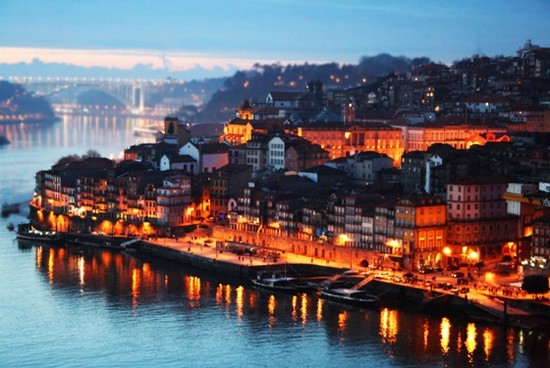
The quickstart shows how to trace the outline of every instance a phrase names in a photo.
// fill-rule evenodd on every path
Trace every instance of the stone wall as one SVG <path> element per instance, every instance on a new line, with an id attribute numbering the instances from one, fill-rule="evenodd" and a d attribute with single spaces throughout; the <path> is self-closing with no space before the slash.
<path id="1" fill-rule="evenodd" d="M 226 227 L 214 225 L 212 228 L 212 235 L 215 239 L 265 247 L 279 251 L 283 253 L 286 252 L 327 261 L 327 266 L 336 262 L 354 269 L 358 269 L 362 267 L 362 261 L 366 260 L 370 265 L 388 269 L 396 267 L 396 263 L 387 257 L 377 251 L 339 246 L 313 241 L 303 240 L 282 236 L 277 236 L 260 233 L 241 231 L 226 228 Z"/>

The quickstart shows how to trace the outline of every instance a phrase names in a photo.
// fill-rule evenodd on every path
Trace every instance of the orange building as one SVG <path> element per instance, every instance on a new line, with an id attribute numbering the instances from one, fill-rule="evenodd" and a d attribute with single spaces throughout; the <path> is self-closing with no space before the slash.
<path id="1" fill-rule="evenodd" d="M 457 149 L 469 149 L 473 144 L 483 145 L 487 142 L 509 142 L 510 138 L 506 135 L 506 129 L 501 127 L 479 126 L 464 124 L 450 124 L 442 125 L 438 123 L 432 123 L 428 124 L 422 124 L 406 127 L 406 151 L 425 151 L 432 145 L 438 143 L 447 144 Z"/>
<path id="2" fill-rule="evenodd" d="M 428 195 L 421 196 L 415 195 L 407 198 L 403 198 L 398 201 L 395 208 L 395 234 L 396 238 L 401 240 L 403 244 L 396 244 L 397 247 L 402 249 L 401 255 L 404 257 L 403 263 L 405 267 L 415 269 L 425 267 L 432 267 L 442 266 L 443 257 L 442 252 L 445 244 L 446 222 L 446 205 L 440 197 Z"/>
<path id="3" fill-rule="evenodd" d="M 361 123 L 357 122 L 350 125 L 345 125 L 339 122 L 330 123 L 312 123 L 306 126 L 298 127 L 296 135 L 300 136 L 313 143 L 318 144 L 324 149 L 328 151 L 330 159 L 342 157 L 364 151 L 374 151 L 379 153 L 383 153 L 393 159 L 395 167 L 399 167 L 404 150 L 401 137 L 401 129 L 390 127 L 384 124 L 370 123 Z"/>

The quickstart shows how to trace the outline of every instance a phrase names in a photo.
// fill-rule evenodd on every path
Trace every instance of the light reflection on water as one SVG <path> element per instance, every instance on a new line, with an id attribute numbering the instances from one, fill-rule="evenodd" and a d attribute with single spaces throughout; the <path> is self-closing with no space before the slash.
<path id="1" fill-rule="evenodd" d="M 0 162 L 2 169 L 2 178 L 0 182 L 0 200 L 4 201 L 8 198 L 19 201 L 31 199 L 34 188 L 34 176 L 37 171 L 48 169 L 62 157 L 75 154 L 82 155 L 89 150 L 98 151 L 102 156 L 114 159 L 121 159 L 124 149 L 134 144 L 154 141 L 153 137 L 135 137 L 133 131 L 134 127 L 144 124 L 158 123 L 158 120 L 131 118 L 79 116 L 62 116 L 61 121 L 46 123 L 26 124 L 0 124 L 0 134 L 8 138 L 10 144 L 0 147 Z"/>
<path id="2" fill-rule="evenodd" d="M 109 251 L 13 244 L 13 234 L 6 230 L 7 222 L 25 221 L 22 217 L 0 220 L 0 354 L 3 366 L 108 366 L 170 366 L 235 367 L 248 366 L 271 367 L 417 367 L 459 367 L 468 366 L 531 367 L 548 366 L 549 335 L 545 332 L 534 332 L 468 322 L 453 316 L 427 316 L 408 309 L 383 306 L 377 310 L 352 308 L 323 300 L 312 294 L 287 295 L 257 290 L 243 280 L 209 274 L 164 261 Z M 68 118 L 48 126 L 0 126 L 0 132 L 13 142 L 0 150 L 0 200 L 28 198 L 32 195 L 34 172 L 48 168 L 64 155 L 85 153 L 89 149 L 94 149 L 107 156 L 116 156 L 126 147 L 136 142 L 131 130 L 139 121 L 109 118 Z"/>
<path id="3" fill-rule="evenodd" d="M 422 366 L 437 365 L 444 362 L 468 366 L 490 366 L 494 364 L 513 366 L 518 352 L 509 349 L 518 333 L 495 326 L 481 326 L 471 322 L 463 323 L 450 317 L 432 317 L 411 314 L 384 306 L 378 310 L 352 308 L 325 301 L 312 294 L 287 295 L 258 290 L 240 280 L 211 275 L 170 263 L 108 250 L 92 250 L 37 246 L 35 252 L 35 265 L 45 281 L 56 290 L 60 290 L 65 303 L 70 303 L 72 292 L 88 293 L 112 306 L 108 310 L 124 314 L 125 309 L 131 315 L 150 318 L 152 314 L 159 314 L 161 319 L 188 318 L 189 313 L 200 319 L 203 325 L 194 328 L 211 329 L 213 324 L 230 324 L 240 329 L 240 338 L 256 342 L 255 333 L 265 337 L 266 331 L 261 326 L 284 339 L 275 345 L 291 348 L 284 343 L 286 333 L 299 329 L 306 339 L 311 338 L 311 345 L 327 340 L 330 344 L 323 349 L 331 348 L 331 342 L 352 352 L 352 361 L 359 358 L 362 346 L 374 357 L 389 359 L 385 362 L 379 361 L 377 366 L 407 366 L 418 359 Z M 507 354 L 500 357 L 495 352 L 495 345 L 500 339 Z M 262 346 L 265 341 L 257 347 L 275 353 L 268 345 Z M 309 336 L 311 329 L 318 330 Z M 170 330 L 175 327 L 162 325 Z M 243 349 L 238 343 L 234 348 Z"/>

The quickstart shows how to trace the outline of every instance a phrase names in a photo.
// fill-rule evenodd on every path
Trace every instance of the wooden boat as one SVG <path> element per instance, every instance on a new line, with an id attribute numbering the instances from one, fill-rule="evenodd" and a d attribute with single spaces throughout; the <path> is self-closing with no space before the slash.
<path id="1" fill-rule="evenodd" d="M 373 295 L 369 293 L 365 290 L 349 288 L 329 288 L 320 290 L 321 297 L 331 300 L 353 305 L 360 306 L 374 306 L 380 301 L 380 297 Z"/>
<path id="2" fill-rule="evenodd" d="M 259 287 L 268 289 L 273 290 L 287 292 L 303 292 L 308 291 L 312 289 L 310 285 L 302 279 L 295 277 L 291 277 L 284 275 L 280 276 L 275 274 L 270 277 L 263 277 L 260 273 L 256 278 L 251 280 L 253 284 Z"/>
<path id="3" fill-rule="evenodd" d="M 16 237 L 18 240 L 33 241 L 40 243 L 52 243 L 59 242 L 63 240 L 63 235 L 54 231 L 43 231 L 35 229 L 29 224 L 20 224 L 17 226 Z"/>

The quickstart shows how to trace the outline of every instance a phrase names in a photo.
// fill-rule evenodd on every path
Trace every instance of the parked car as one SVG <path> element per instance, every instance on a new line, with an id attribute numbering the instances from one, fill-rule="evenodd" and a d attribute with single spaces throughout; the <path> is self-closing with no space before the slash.
<path id="1" fill-rule="evenodd" d="M 463 272 L 457 271 L 459 272 L 453 272 L 451 275 L 452 277 L 457 278 L 464 278 L 465 274 Z"/>
<path id="2" fill-rule="evenodd" d="M 453 287 L 453 285 L 449 283 L 441 283 L 437 284 L 437 287 L 444 290 L 451 290 Z"/>

